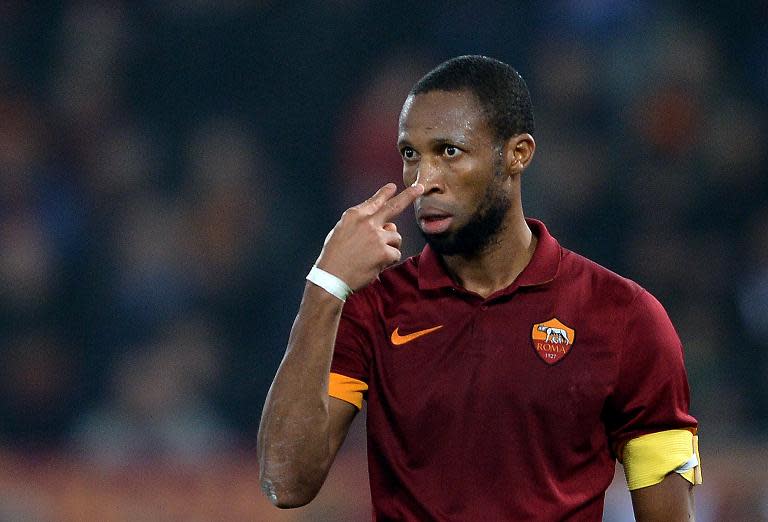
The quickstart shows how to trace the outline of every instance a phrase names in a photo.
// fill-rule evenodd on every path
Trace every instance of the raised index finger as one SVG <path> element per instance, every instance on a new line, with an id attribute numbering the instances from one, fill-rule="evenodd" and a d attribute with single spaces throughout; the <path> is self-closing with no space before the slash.
<path id="1" fill-rule="evenodd" d="M 365 214 L 375 214 L 396 191 L 396 185 L 393 183 L 388 183 L 383 186 L 374 194 L 369 198 L 355 207 L 367 213 Z"/>
<path id="2" fill-rule="evenodd" d="M 375 215 L 376 219 L 381 221 L 382 224 L 391 220 L 403 212 L 407 207 L 411 205 L 416 198 L 423 193 L 424 187 L 419 184 L 415 184 L 408 187 L 398 194 L 388 199 L 378 211 Z"/>

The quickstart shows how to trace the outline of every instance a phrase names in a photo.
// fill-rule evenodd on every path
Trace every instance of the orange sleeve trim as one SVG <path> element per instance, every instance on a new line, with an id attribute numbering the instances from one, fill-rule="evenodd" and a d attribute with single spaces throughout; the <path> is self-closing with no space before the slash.
<path id="1" fill-rule="evenodd" d="M 368 390 L 368 386 L 365 382 L 349 377 L 337 373 L 331 372 L 329 382 L 329 395 L 336 398 L 347 402 L 357 407 L 358 410 L 362 409 L 363 397 L 363 393 Z"/>

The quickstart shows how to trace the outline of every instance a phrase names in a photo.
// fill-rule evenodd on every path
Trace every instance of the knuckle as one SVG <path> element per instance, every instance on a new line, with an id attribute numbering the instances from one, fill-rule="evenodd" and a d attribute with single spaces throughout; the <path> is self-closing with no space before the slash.
<path id="1" fill-rule="evenodd" d="M 346 222 L 349 221 L 354 221 L 358 219 L 362 215 L 362 211 L 357 207 L 353 207 L 346 210 L 342 215 L 342 220 Z"/>

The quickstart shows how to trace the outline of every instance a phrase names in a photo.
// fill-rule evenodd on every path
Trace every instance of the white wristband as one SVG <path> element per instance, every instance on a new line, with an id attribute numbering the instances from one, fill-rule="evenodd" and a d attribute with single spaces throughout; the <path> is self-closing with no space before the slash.
<path id="1" fill-rule="evenodd" d="M 341 279 L 315 266 L 313 266 L 306 277 L 307 280 L 322 288 L 345 303 L 347 297 L 353 293 L 352 289 Z"/>

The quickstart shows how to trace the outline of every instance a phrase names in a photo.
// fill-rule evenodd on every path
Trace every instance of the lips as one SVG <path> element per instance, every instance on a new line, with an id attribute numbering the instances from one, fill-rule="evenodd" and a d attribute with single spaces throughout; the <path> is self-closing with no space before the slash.
<path id="1" fill-rule="evenodd" d="M 423 232 L 427 234 L 439 234 L 448 230 L 453 220 L 453 216 L 449 213 L 441 209 L 433 207 L 423 207 L 417 212 L 418 222 Z"/>

